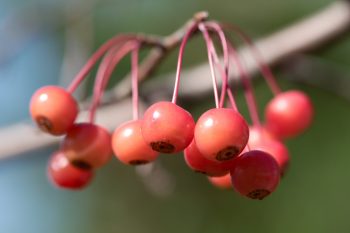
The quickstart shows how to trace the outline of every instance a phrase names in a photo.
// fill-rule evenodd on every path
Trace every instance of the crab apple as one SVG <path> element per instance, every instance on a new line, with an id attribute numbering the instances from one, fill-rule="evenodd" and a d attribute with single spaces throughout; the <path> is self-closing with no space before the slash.
<path id="1" fill-rule="evenodd" d="M 195 141 L 199 151 L 209 160 L 218 161 L 222 161 L 229 160 L 239 155 L 246 145 L 249 137 L 249 129 L 247 124 L 243 117 L 235 110 L 226 108 L 217 108 L 215 109 L 211 109 L 201 115 L 196 124 L 195 129 Z"/>
<path id="2" fill-rule="evenodd" d="M 225 161 L 221 162 L 209 160 L 202 155 L 199 151 L 194 140 L 193 140 L 189 146 L 184 150 L 184 158 L 187 165 L 193 170 L 200 173 L 205 174 L 209 176 L 222 176 L 229 173 L 230 170 L 233 166 L 234 160 Z"/>
<path id="3" fill-rule="evenodd" d="M 97 168 L 102 166 L 107 163 L 110 159 L 112 154 L 111 143 L 111 137 L 108 131 L 102 127 L 94 124 L 88 123 L 80 123 L 74 125 L 67 133 L 61 145 L 61 149 L 72 164 L 78 167 L 85 168 Z"/>
<path id="4" fill-rule="evenodd" d="M 185 149 L 191 142 L 193 138 L 194 129 L 195 123 L 190 113 L 177 105 L 171 102 L 167 102 L 163 101 L 154 104 L 148 108 L 144 114 L 143 121 L 141 127 L 141 131 L 144 139 L 147 144 L 150 145 L 153 150 L 163 153 L 174 153 L 179 152 Z"/>
<path id="5" fill-rule="evenodd" d="M 292 137 L 297 135 L 305 131 L 309 127 L 312 122 L 314 113 L 313 106 L 308 96 L 304 93 L 295 89 L 290 91 L 282 92 L 275 96 L 268 104 L 265 111 L 266 126 L 268 130 L 278 137 L 283 139 Z"/>
<path id="6" fill-rule="evenodd" d="M 261 150 L 270 154 L 276 161 L 279 166 L 281 176 L 283 176 L 288 168 L 290 159 L 288 150 L 286 146 L 280 141 L 276 140 L 268 140 L 260 143 L 252 144 L 254 145 L 249 144 L 251 150 L 252 149 L 257 150 Z"/>
<path id="7" fill-rule="evenodd" d="M 229 173 L 223 176 L 217 177 L 208 177 L 209 182 L 216 187 L 220 188 L 221 189 L 231 189 L 232 187 L 232 182 L 230 174 Z"/>
<path id="8" fill-rule="evenodd" d="M 158 157 L 159 153 L 155 151 L 150 147 L 146 143 L 143 138 L 141 132 L 141 128 L 142 120 L 132 120 L 134 121 L 129 121 L 119 126 L 114 132 L 112 136 L 112 148 L 114 153 L 118 159 L 122 162 L 126 164 L 132 165 L 136 165 L 145 164 L 155 160 Z"/>
<path id="9" fill-rule="evenodd" d="M 269 154 L 265 152 L 258 150 L 251 150 L 251 151 L 241 154 L 236 160 L 234 167 L 231 171 L 232 182 L 234 189 L 242 195 L 252 199 L 259 199 L 261 200 L 267 196 L 275 190 L 278 185 L 280 178 L 280 170 L 278 165 L 275 159 Z"/>
<path id="10" fill-rule="evenodd" d="M 36 91 L 33 95 L 30 102 L 30 113 L 32 118 L 37 124 L 39 128 L 43 131 L 53 135 L 62 135 L 66 133 L 73 125 L 75 120 L 78 113 L 78 106 L 74 98 L 64 89 L 60 87 L 56 86 L 45 86 Z"/>
<path id="11" fill-rule="evenodd" d="M 269 140 L 275 140 L 276 138 L 271 132 L 264 127 L 262 126 L 249 126 L 249 137 L 248 142 L 249 146 L 261 143 L 261 142 Z"/>
<path id="12" fill-rule="evenodd" d="M 53 155 L 49 161 L 48 166 L 48 176 L 52 183 L 56 186 L 61 188 L 72 189 L 80 189 L 84 187 L 90 183 L 93 177 L 94 173 L 91 169 L 82 169 L 72 165 L 62 151 L 56 151 Z"/>
<path id="13" fill-rule="evenodd" d="M 270 133 L 266 128 L 257 126 L 250 126 L 249 129 L 250 129 L 250 133 L 248 143 L 250 149 L 256 150 L 260 150 L 264 151 L 268 153 L 273 157 L 274 157 L 280 168 L 281 174 L 282 175 L 285 173 L 288 167 L 290 158 L 289 157 L 289 153 L 287 148 L 284 144 L 284 143 L 279 140 Z"/>

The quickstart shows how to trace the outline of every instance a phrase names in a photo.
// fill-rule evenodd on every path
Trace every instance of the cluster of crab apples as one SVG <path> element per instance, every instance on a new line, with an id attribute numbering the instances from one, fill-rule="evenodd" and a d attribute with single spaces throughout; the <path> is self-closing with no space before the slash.
<path id="1" fill-rule="evenodd" d="M 137 101 L 137 55 L 140 47 L 148 41 L 137 36 L 121 36 L 109 42 L 97 51 L 72 86 L 66 89 L 56 86 L 45 86 L 36 91 L 31 100 L 30 111 L 32 118 L 43 131 L 53 135 L 65 135 L 58 151 L 53 154 L 48 165 L 48 174 L 53 183 L 62 188 L 79 189 L 90 183 L 95 170 L 108 163 L 113 155 L 121 162 L 127 165 L 141 165 L 155 161 L 160 154 L 174 154 L 183 152 L 185 161 L 189 168 L 196 172 L 205 174 L 213 184 L 219 187 L 232 188 L 242 195 L 254 199 L 262 199 L 274 191 L 278 185 L 281 177 L 286 171 L 289 161 L 289 154 L 283 140 L 302 134 L 310 125 L 313 118 L 313 108 L 310 100 L 306 94 L 298 90 L 277 91 L 265 108 L 265 123 L 255 120 L 250 127 L 235 105 L 228 83 L 228 59 L 223 70 L 221 69 L 208 31 L 216 33 L 221 37 L 224 55 L 227 59 L 232 55 L 236 59 L 232 44 L 229 48 L 222 33 L 222 26 L 214 22 L 199 21 L 193 24 L 188 30 L 180 47 L 177 77 L 179 81 L 183 49 L 190 34 L 199 29 L 204 35 L 208 49 L 208 56 L 211 68 L 221 70 L 223 83 L 220 104 L 216 93 L 216 107 L 206 111 L 195 121 L 189 112 L 176 104 L 178 82 L 176 82 L 173 100 L 154 103 L 144 113 L 142 117 L 138 118 Z M 107 82 L 115 65 L 130 52 L 132 56 L 132 71 L 134 119 L 119 125 L 112 133 L 93 122 L 93 115 Z M 79 111 L 78 105 L 72 94 L 76 87 L 100 57 L 107 53 L 101 64 L 96 80 L 90 122 L 77 124 L 76 119 Z M 224 107 L 223 104 L 226 94 L 230 97 L 231 107 Z M 248 98 L 247 103 L 254 108 L 254 103 Z"/>

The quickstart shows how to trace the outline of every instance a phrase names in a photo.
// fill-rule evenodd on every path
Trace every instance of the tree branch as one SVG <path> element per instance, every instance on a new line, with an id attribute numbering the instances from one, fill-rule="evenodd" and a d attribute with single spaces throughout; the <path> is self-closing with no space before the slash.
<path id="1" fill-rule="evenodd" d="M 319 48 L 331 40 L 337 38 L 342 35 L 350 28 L 350 1 L 336 1 L 326 8 L 312 16 L 271 35 L 261 39 L 255 43 L 261 52 L 266 62 L 271 65 L 284 60 L 288 57 L 299 52 Z M 32 150 L 38 149 L 58 142 L 58 138 L 45 135 L 29 124 L 23 123 L 13 125 L 0 129 L 0 159 L 7 158 Z M 182 80 L 180 95 L 191 98 L 205 94 L 211 90 L 211 83 L 209 77 L 208 67 L 206 64 L 193 67 L 182 74 L 188 78 Z M 122 101 L 100 107 L 97 116 L 97 122 L 111 130 L 124 121 L 131 119 L 131 100 L 129 98 Z M 146 61 L 145 66 L 145 73 L 143 78 L 147 77 L 152 70 L 164 57 L 166 53 L 161 51 L 154 50 Z M 240 56 L 244 57 L 247 66 L 247 70 L 252 74 L 256 72 L 258 67 L 246 47 L 240 49 Z M 130 85 L 124 80 L 116 89 L 111 96 L 115 99 L 122 97 L 130 93 Z M 161 83 L 157 80 L 158 90 L 160 85 L 169 88 L 173 83 L 174 74 L 165 75 Z M 177 31 L 172 38 L 181 38 L 181 32 Z M 86 112 L 82 112 L 79 119 L 86 119 Z M 177 44 L 177 40 L 172 41 L 174 48 Z M 198 83 L 198 77 L 202 80 Z"/>

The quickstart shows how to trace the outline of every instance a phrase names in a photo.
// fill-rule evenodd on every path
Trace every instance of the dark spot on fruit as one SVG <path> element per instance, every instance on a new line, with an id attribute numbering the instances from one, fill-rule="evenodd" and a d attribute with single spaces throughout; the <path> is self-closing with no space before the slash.
<path id="1" fill-rule="evenodd" d="M 92 169 L 91 165 L 84 161 L 80 160 L 73 160 L 69 162 L 74 166 L 74 167 L 85 170 L 89 170 Z"/>
<path id="2" fill-rule="evenodd" d="M 133 160 L 129 161 L 129 164 L 132 165 L 141 165 L 146 164 L 150 161 L 144 160 Z"/>
<path id="3" fill-rule="evenodd" d="M 257 199 L 261 200 L 263 199 L 270 194 L 270 191 L 263 189 L 259 189 L 255 190 L 249 193 L 247 196 L 248 197 L 252 199 Z"/>
<path id="4" fill-rule="evenodd" d="M 155 151 L 157 151 L 163 153 L 171 153 L 175 151 L 175 147 L 171 144 L 167 142 L 161 141 L 157 141 L 159 142 L 154 142 L 150 143 L 151 148 Z"/>
<path id="5" fill-rule="evenodd" d="M 229 160 L 230 159 L 238 155 L 239 153 L 239 151 L 237 147 L 233 146 L 229 146 L 224 149 L 223 149 L 217 153 L 216 158 L 216 160 L 221 161 Z"/>
<path id="6" fill-rule="evenodd" d="M 53 126 L 50 120 L 47 118 L 43 116 L 39 116 L 36 118 L 36 122 L 38 126 L 42 131 L 47 132 L 51 132 L 53 128 Z"/>

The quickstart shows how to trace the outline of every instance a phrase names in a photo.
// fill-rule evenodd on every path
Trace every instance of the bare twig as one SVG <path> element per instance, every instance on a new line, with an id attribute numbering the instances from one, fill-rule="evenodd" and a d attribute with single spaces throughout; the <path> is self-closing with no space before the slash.
<path id="1" fill-rule="evenodd" d="M 273 64 L 284 60 L 289 56 L 302 51 L 319 48 L 331 39 L 337 38 L 350 28 L 350 5 L 349 1 L 336 1 L 322 11 L 298 23 L 260 40 L 256 42 L 267 64 Z M 43 134 L 38 132 L 34 127 L 23 124 L 18 124 L 0 129 L 0 158 L 8 158 L 14 155 L 28 151 L 41 148 L 47 145 L 57 142 L 57 138 L 48 137 Z M 195 97 L 207 93 L 211 88 L 210 79 L 205 77 L 209 74 L 207 65 L 200 65 L 182 73 L 189 78 L 183 79 L 181 89 L 181 95 L 187 97 Z M 98 122 L 110 129 L 115 127 L 122 122 L 131 118 L 131 103 L 129 98 L 127 100 L 101 107 L 98 112 Z M 245 58 L 248 70 L 251 74 L 257 71 L 257 66 L 253 59 L 249 54 L 247 48 L 242 48 L 239 54 Z M 145 72 L 144 79 L 149 73 L 158 63 L 157 59 L 163 58 L 164 54 L 150 55 L 154 62 L 150 62 Z M 174 74 L 164 76 L 163 83 L 157 83 L 158 86 L 161 85 L 165 86 L 172 85 Z M 119 88 L 128 90 L 130 88 L 124 81 Z M 173 38 L 181 38 L 180 31 L 178 36 Z M 201 77 L 201 82 L 198 82 L 198 77 Z M 177 44 L 175 39 L 174 46 Z"/>
<path id="2" fill-rule="evenodd" d="M 284 77 L 292 81 L 300 83 L 314 87 L 318 89 L 328 91 L 337 95 L 343 98 L 348 101 L 350 101 L 350 94 L 349 90 L 350 84 L 350 79 L 348 78 L 350 75 L 348 67 L 342 65 L 337 63 L 332 63 L 331 61 L 325 60 L 319 57 L 307 55 L 298 55 L 289 60 L 282 65 L 289 73 Z"/>

